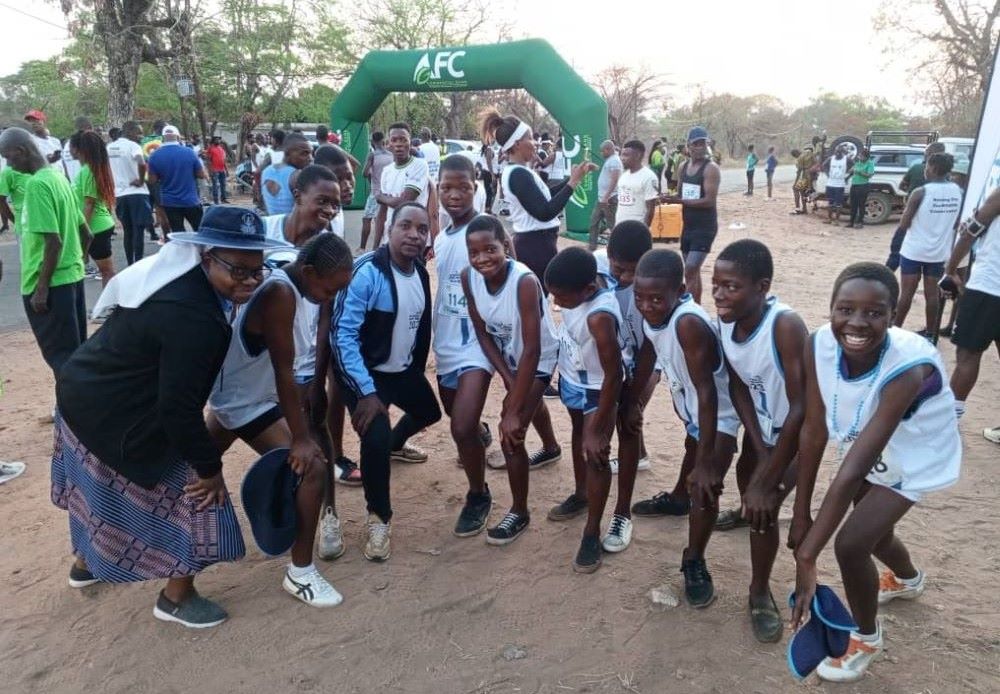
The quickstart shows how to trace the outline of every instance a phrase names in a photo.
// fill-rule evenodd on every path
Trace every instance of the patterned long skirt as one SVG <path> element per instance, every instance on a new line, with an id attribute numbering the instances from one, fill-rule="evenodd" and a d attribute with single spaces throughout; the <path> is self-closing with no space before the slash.
<path id="1" fill-rule="evenodd" d="M 104 464 L 81 443 L 57 413 L 55 420 L 55 442 L 51 468 L 51 499 L 55 505 L 69 512 L 70 532 L 74 553 L 85 561 L 89 570 L 101 581 L 116 583 L 194 575 L 214 563 L 239 560 L 245 553 L 245 546 L 234 509 L 229 499 L 223 504 L 196 511 L 196 503 L 184 495 L 183 488 L 197 477 L 185 462 L 175 462 L 154 488 L 148 489 L 131 482 Z"/>

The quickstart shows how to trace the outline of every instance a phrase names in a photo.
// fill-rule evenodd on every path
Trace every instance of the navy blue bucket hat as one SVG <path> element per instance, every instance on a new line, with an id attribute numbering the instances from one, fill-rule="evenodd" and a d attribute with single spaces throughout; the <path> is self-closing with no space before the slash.
<path id="1" fill-rule="evenodd" d="M 294 542 L 297 530 L 295 498 L 300 479 L 287 462 L 290 449 L 280 448 L 267 452 L 251 466 L 244 478 L 241 490 L 242 502 L 251 526 L 253 536 L 259 548 L 267 555 L 276 556 L 287 552 Z"/>
<path id="2" fill-rule="evenodd" d="M 803 679 L 813 672 L 826 657 L 839 658 L 845 654 L 849 645 L 851 631 L 856 631 L 857 627 L 850 612 L 831 588 L 823 584 L 817 585 L 815 594 L 810 607 L 810 619 L 792 636 L 787 648 L 787 660 L 790 671 L 798 679 Z M 794 607 L 795 592 L 789 595 L 789 606 Z"/>
<path id="3" fill-rule="evenodd" d="M 287 247 L 287 243 L 272 240 L 267 238 L 263 221 L 257 211 L 234 205 L 216 205 L 206 209 L 197 232 L 173 232 L 168 235 L 169 240 L 206 246 L 242 250 L 266 250 Z"/>
<path id="4" fill-rule="evenodd" d="M 687 137 L 687 142 L 690 143 L 700 140 L 708 140 L 709 136 L 707 130 L 701 126 L 694 126 L 689 131 Z"/>

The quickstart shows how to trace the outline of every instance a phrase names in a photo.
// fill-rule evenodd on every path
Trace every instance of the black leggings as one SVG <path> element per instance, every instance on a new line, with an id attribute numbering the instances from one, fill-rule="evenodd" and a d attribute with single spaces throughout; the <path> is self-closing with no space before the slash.
<path id="1" fill-rule="evenodd" d="M 381 414 L 372 421 L 366 433 L 361 437 L 360 454 L 360 465 L 364 490 L 368 511 L 377 515 L 384 522 L 388 522 L 392 516 L 390 493 L 390 453 L 402 448 L 410 437 L 441 419 L 441 411 L 434 393 L 423 372 L 411 369 L 400 373 L 371 372 L 379 399 L 387 407 L 394 405 L 403 410 L 404 414 L 390 430 L 389 418 Z M 352 415 L 357 405 L 357 398 L 353 391 L 342 385 L 345 403 Z"/>
<path id="2" fill-rule="evenodd" d="M 182 232 L 186 230 L 184 224 L 186 220 L 193 231 L 199 228 L 202 219 L 203 209 L 200 205 L 189 207 L 163 207 L 170 227 L 170 231 Z"/>
<path id="3" fill-rule="evenodd" d="M 869 189 L 869 184 L 853 184 L 850 193 L 850 215 L 849 224 L 863 224 L 865 213 L 865 204 Z"/>
<path id="4" fill-rule="evenodd" d="M 513 245 L 517 260 L 527 266 L 537 277 L 542 284 L 543 292 L 547 297 L 548 293 L 544 283 L 545 271 L 548 265 L 558 252 L 557 244 L 559 227 L 513 234 Z"/>

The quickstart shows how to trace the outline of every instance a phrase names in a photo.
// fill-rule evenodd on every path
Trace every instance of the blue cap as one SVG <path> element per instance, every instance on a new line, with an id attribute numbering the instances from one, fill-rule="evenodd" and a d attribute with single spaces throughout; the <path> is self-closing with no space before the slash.
<path id="1" fill-rule="evenodd" d="M 787 663 L 792 674 L 799 679 L 804 679 L 827 657 L 837 658 L 843 656 L 849 646 L 850 632 L 857 629 L 852 616 L 834 591 L 826 585 L 817 585 L 816 592 L 810 607 L 810 619 L 793 636 L 787 647 Z M 789 597 L 789 606 L 794 607 L 794 591 Z"/>
<path id="2" fill-rule="evenodd" d="M 168 235 L 169 240 L 223 248 L 243 250 L 265 250 L 286 247 L 286 243 L 271 240 L 266 237 L 263 220 L 256 211 L 235 205 L 216 205 L 206 209 L 197 232 L 173 232 Z"/>
<path id="3" fill-rule="evenodd" d="M 288 463 L 289 448 L 279 448 L 268 452 L 256 461 L 247 472 L 242 483 L 241 496 L 245 512 L 250 522 L 252 533 L 258 546 L 266 555 L 277 556 L 289 550 L 294 542 L 297 530 L 295 496 L 301 478 L 295 474 Z"/>
<path id="4" fill-rule="evenodd" d="M 687 142 L 690 143 L 699 140 L 708 140 L 709 136 L 707 130 L 701 126 L 694 126 L 689 131 L 687 137 Z"/>

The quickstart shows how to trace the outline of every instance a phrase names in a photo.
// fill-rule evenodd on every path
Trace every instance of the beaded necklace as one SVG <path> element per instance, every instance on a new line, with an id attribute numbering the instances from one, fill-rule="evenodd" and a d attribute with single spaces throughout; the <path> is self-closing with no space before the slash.
<path id="1" fill-rule="evenodd" d="M 848 443 L 853 443 L 859 434 L 860 420 L 880 374 L 884 359 L 888 349 L 888 336 L 883 343 L 878 360 L 866 384 L 864 393 L 858 403 L 853 420 L 845 436 L 841 436 L 838 407 L 840 385 L 842 381 L 841 370 L 841 363 L 843 359 L 843 350 L 838 342 L 835 366 L 836 378 L 832 406 L 832 418 L 831 422 L 834 436 L 838 441 L 837 454 L 837 465 L 842 464 Z"/>

